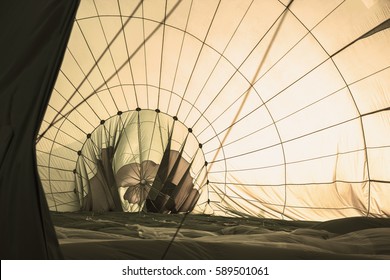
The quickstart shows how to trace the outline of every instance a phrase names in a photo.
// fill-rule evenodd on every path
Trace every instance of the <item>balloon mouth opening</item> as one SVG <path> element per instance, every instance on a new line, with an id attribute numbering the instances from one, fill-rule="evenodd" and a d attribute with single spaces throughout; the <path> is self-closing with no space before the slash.
<path id="1" fill-rule="evenodd" d="M 82 211 L 108 211 L 176 213 L 193 211 L 201 195 L 202 187 L 207 180 L 207 171 L 204 165 L 205 157 L 202 149 L 192 130 L 188 128 L 176 118 L 154 110 L 134 110 L 123 112 L 101 122 L 92 132 L 88 134 L 81 150 L 77 152 L 78 158 L 76 162 L 75 174 L 77 175 L 76 185 Z"/>

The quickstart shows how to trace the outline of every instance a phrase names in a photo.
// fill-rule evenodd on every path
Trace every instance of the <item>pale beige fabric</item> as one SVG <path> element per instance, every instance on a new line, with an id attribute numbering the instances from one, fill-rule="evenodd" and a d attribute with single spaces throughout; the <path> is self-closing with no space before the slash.
<path id="1" fill-rule="evenodd" d="M 199 159 L 192 169 L 192 174 L 204 173 L 196 184 L 201 194 L 194 212 L 221 215 L 241 214 L 286 219 L 322 220 L 361 215 L 385 217 L 390 215 L 390 30 L 388 22 L 390 15 L 390 2 L 386 0 L 295 0 L 287 7 L 290 1 L 264 0 L 141 0 L 82 0 L 65 56 L 40 132 L 43 136 L 37 144 L 38 168 L 51 210 L 72 211 L 80 209 L 80 193 L 74 193 L 76 161 L 88 133 L 92 133 L 101 121 L 117 115 L 117 111 L 158 110 L 169 116 L 176 116 L 183 126 L 176 137 L 175 147 L 178 151 L 190 128 L 194 137 L 187 144 L 189 162 L 202 143 Z M 164 140 L 151 136 L 144 139 L 152 149 Z M 159 161 L 162 156 L 160 148 L 157 153 L 149 153 L 151 160 Z M 126 159 L 126 154 L 117 154 L 118 158 Z M 148 125 L 157 125 L 153 118 Z"/>

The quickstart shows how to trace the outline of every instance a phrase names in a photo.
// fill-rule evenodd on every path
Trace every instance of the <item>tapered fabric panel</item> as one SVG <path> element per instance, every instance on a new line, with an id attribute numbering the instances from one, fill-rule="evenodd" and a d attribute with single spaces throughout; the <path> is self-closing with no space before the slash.
<path id="1" fill-rule="evenodd" d="M 38 259 L 61 258 L 61 254 L 50 217 L 45 197 L 37 171 L 35 144 L 38 129 L 40 125 L 60 67 L 79 1 L 69 0 L 29 0 L 27 1 L 1 1 L 0 8 L 0 24 L 1 28 L 0 37 L 0 119 L 0 158 L 1 226 L 0 249 L 1 259 Z"/>

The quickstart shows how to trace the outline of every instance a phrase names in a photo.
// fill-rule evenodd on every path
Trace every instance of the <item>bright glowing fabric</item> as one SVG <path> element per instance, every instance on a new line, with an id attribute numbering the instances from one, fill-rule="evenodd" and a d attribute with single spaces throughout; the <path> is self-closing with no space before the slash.
<path id="1" fill-rule="evenodd" d="M 175 117 L 182 127 L 171 143 L 173 151 L 180 152 L 185 138 L 190 152 L 182 154 L 187 163 L 195 162 L 189 170 L 198 198 L 193 212 L 220 215 L 248 215 L 273 218 L 315 220 L 322 220 L 361 215 L 384 217 L 390 216 L 390 111 L 390 31 L 389 27 L 390 1 L 348 0 L 321 1 L 305 0 L 288 1 L 248 0 L 190 0 L 148 1 L 120 0 L 116 1 L 82 0 L 79 8 L 63 63 L 38 137 L 37 156 L 40 175 L 51 211 L 77 211 L 86 195 L 79 186 L 80 172 L 73 172 L 88 135 L 100 127 L 105 140 L 96 146 L 107 149 L 119 134 L 117 128 L 130 131 L 124 134 L 139 148 L 132 151 L 117 150 L 113 156 L 116 160 L 112 170 L 115 178 L 124 162 L 139 165 L 148 160 L 159 166 L 169 140 L 151 134 L 155 127 L 163 128 L 156 115 Z M 150 134 L 141 139 L 142 145 L 138 146 L 138 129 L 127 128 L 109 121 L 121 111 L 135 118 L 146 111 L 154 112 L 142 122 L 140 129 Z M 92 166 L 82 176 L 86 184 L 98 173 Z M 131 211 L 123 198 L 125 191 L 116 183 L 124 211 Z M 148 190 L 137 194 L 146 200 Z M 96 165 L 96 158 L 91 157 L 87 160 Z M 194 182 L 200 171 L 203 179 Z"/>

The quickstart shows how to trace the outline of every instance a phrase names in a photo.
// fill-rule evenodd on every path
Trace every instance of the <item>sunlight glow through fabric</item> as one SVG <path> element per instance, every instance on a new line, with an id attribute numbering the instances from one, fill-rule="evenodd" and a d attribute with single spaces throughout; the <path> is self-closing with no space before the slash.
<path id="1" fill-rule="evenodd" d="M 324 220 L 355 216 L 389 217 L 390 173 L 390 19 L 390 0 L 295 0 L 144 0 L 81 0 L 62 66 L 41 127 L 36 145 L 38 169 L 51 211 L 76 211 L 80 210 L 176 213 L 186 212 L 235 216 L 252 216 L 281 219 Z"/>

